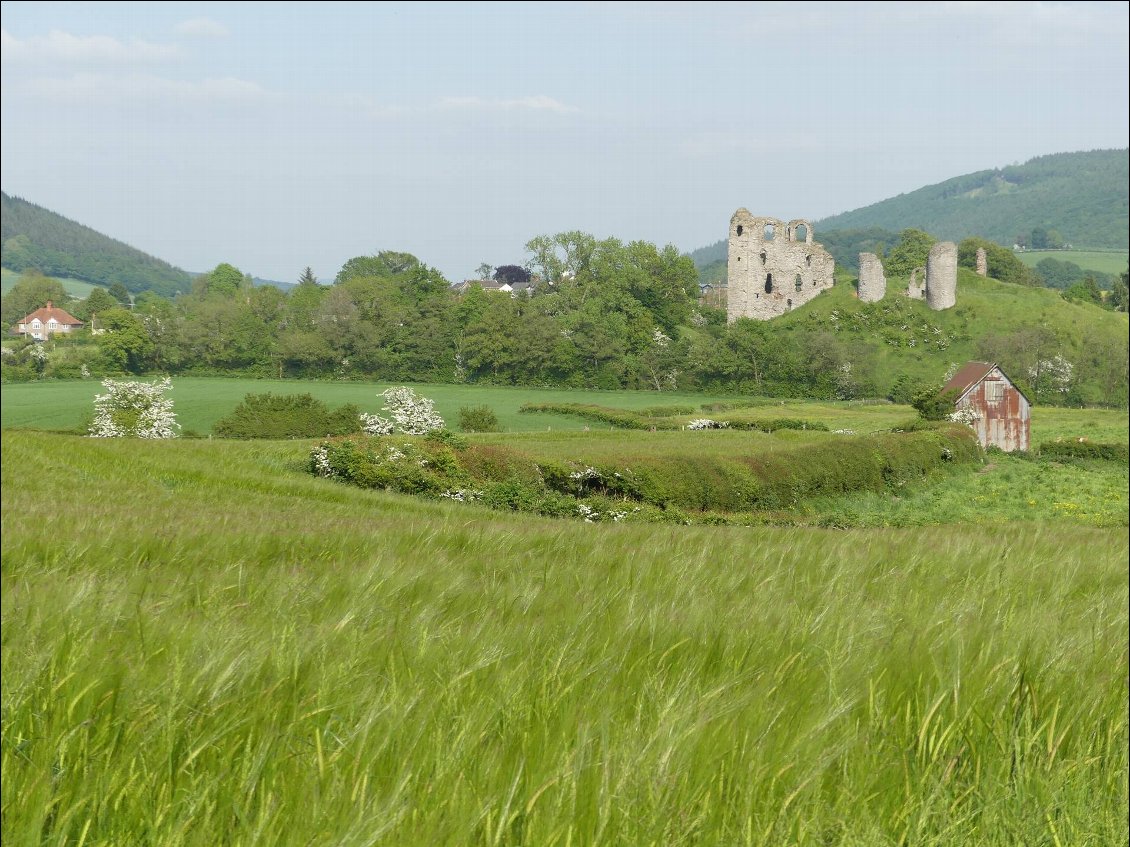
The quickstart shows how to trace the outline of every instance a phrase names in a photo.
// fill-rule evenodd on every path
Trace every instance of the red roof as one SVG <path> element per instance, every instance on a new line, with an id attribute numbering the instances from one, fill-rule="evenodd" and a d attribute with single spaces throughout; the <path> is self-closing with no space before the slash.
<path id="1" fill-rule="evenodd" d="M 53 306 L 52 301 L 48 301 L 46 306 L 39 308 L 22 319 L 19 323 L 26 325 L 38 318 L 46 326 L 52 318 L 60 325 L 83 326 L 82 322 L 64 310 Z"/>
<path id="2" fill-rule="evenodd" d="M 942 393 L 952 390 L 956 390 L 959 398 L 965 394 L 968 390 L 978 384 L 995 369 L 1000 369 L 996 363 L 977 362 L 967 362 L 942 388 Z M 1001 368 L 1001 373 L 1009 384 L 1027 398 L 1023 391 L 1016 387 Z"/>

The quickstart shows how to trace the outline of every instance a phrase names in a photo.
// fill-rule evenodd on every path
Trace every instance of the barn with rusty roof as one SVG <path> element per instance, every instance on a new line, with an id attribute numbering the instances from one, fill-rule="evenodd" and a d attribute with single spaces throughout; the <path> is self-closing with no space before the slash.
<path id="1" fill-rule="evenodd" d="M 1009 378 L 996 363 L 968 362 L 943 386 L 943 392 L 955 392 L 955 410 L 962 413 L 976 432 L 982 447 L 996 447 L 1006 452 L 1028 451 L 1030 443 L 1030 400 Z"/>

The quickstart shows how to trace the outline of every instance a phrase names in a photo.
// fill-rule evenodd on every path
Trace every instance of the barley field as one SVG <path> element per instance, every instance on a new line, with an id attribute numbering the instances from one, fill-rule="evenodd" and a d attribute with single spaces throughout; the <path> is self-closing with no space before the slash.
<path id="1" fill-rule="evenodd" d="M 311 443 L 99 440 L 41 432 L 3 431 L 2 837 L 4 845 L 981 845 L 1125 843 L 1127 810 L 1127 532 L 1052 520 L 889 529 L 752 528 L 589 524 L 508 514 L 354 488 L 304 472 Z"/>

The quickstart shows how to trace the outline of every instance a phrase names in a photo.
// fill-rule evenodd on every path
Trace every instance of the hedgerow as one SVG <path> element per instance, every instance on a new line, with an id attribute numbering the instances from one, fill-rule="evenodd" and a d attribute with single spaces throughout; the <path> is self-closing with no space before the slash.
<path id="1" fill-rule="evenodd" d="M 397 439 L 357 436 L 323 441 L 311 454 L 309 469 L 319 475 L 369 488 L 464 501 L 478 501 L 491 507 L 554 516 L 574 516 L 590 521 L 622 521 L 727 522 L 726 514 L 795 508 L 809 498 L 865 491 L 892 492 L 945 466 L 975 463 L 983 455 L 969 428 L 950 426 L 912 433 L 890 433 L 800 445 L 793 449 L 758 455 L 638 457 L 624 463 L 592 463 L 543 460 L 506 447 L 440 439 Z"/>

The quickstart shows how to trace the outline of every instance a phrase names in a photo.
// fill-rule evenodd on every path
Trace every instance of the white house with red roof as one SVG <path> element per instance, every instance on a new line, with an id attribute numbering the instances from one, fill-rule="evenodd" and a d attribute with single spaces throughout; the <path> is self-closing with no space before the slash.
<path id="1" fill-rule="evenodd" d="M 64 310 L 53 306 L 53 302 L 49 300 L 46 305 L 32 312 L 19 322 L 15 331 L 16 335 L 27 335 L 37 340 L 45 340 L 51 335 L 59 333 L 68 333 L 82 327 L 83 323 Z"/>

